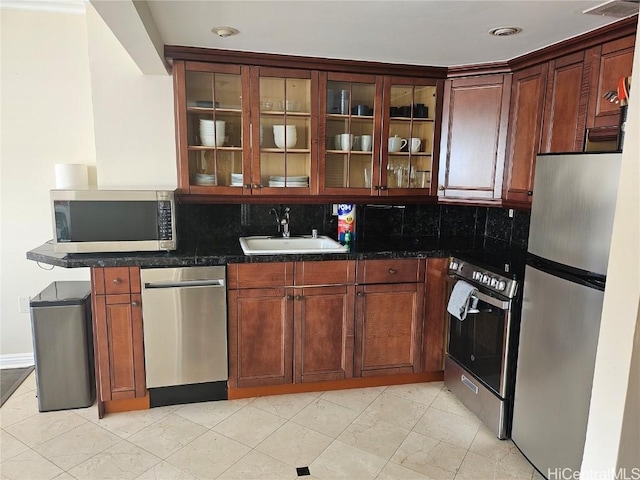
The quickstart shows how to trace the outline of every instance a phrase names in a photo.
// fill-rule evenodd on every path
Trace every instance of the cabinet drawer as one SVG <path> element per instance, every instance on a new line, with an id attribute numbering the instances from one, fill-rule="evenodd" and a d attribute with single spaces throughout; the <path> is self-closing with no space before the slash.
<path id="1" fill-rule="evenodd" d="M 353 284 L 355 279 L 355 261 L 343 260 L 345 261 L 312 261 L 296 262 L 295 267 L 295 286 L 321 285 L 340 285 Z"/>
<path id="2" fill-rule="evenodd" d="M 227 274 L 228 288 L 233 289 L 258 288 L 280 287 L 293 285 L 293 262 L 279 262 L 277 263 L 243 264 L 229 264 Z"/>
<path id="3" fill-rule="evenodd" d="M 358 262 L 357 283 L 362 284 L 395 283 L 412 283 L 424 281 L 424 260 L 418 259 L 392 259 L 388 260 L 364 260 Z"/>
<path id="4" fill-rule="evenodd" d="M 92 268 L 93 294 L 107 294 L 109 295 L 117 294 L 140 293 L 140 271 L 139 267 L 107 267 L 103 268 Z"/>

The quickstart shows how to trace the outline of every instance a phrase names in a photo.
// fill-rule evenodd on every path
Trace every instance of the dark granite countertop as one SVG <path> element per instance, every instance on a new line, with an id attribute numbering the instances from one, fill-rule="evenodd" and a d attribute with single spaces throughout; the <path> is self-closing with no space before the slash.
<path id="1" fill-rule="evenodd" d="M 480 237 L 468 237 L 464 236 L 450 237 L 416 236 L 405 237 L 392 236 L 370 239 L 360 239 L 353 244 L 350 253 L 330 254 L 259 255 L 244 255 L 237 237 L 232 237 L 209 241 L 183 242 L 175 252 L 150 252 L 67 254 L 54 253 L 52 240 L 27 252 L 27 259 L 46 264 L 67 268 L 129 266 L 154 267 L 172 267 L 222 265 L 230 263 L 250 263 L 292 261 L 324 261 L 329 260 L 422 257 L 446 257 L 452 255 L 458 255 L 481 258 L 487 255 L 504 255 L 505 259 L 522 258 L 523 250 L 513 248 L 506 242 Z"/>

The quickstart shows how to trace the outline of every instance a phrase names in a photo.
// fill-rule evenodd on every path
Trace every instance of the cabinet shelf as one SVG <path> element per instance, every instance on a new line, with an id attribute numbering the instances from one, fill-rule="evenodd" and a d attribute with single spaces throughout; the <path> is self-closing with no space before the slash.
<path id="1" fill-rule="evenodd" d="M 390 120 L 395 121 L 408 122 L 412 121 L 415 123 L 419 122 L 422 123 L 430 123 L 434 122 L 434 118 L 428 118 L 416 117 L 412 118 L 408 117 L 390 117 Z"/>
<path id="2" fill-rule="evenodd" d="M 267 116 L 274 116 L 281 117 L 285 115 L 289 117 L 300 117 L 307 118 L 311 116 L 312 115 L 308 112 L 296 112 L 286 111 L 288 112 L 282 111 L 262 111 L 261 110 L 260 115 Z"/>
<path id="3" fill-rule="evenodd" d="M 360 155 L 364 155 L 371 156 L 373 152 L 371 151 L 367 151 L 353 150 L 349 151 L 345 150 L 339 150 L 331 149 L 326 151 L 327 154 L 341 154 L 346 155 L 344 154 Z"/>
<path id="4" fill-rule="evenodd" d="M 271 148 L 261 148 L 260 151 L 266 153 L 289 153 L 293 154 L 295 153 L 306 154 L 310 153 L 311 149 L 297 149 L 293 148 L 289 149 Z"/>
<path id="5" fill-rule="evenodd" d="M 238 146 L 224 146 L 220 147 L 210 146 L 205 146 L 193 145 L 188 147 L 188 151 L 210 151 L 217 150 L 219 151 L 242 152 L 242 147 Z"/>
<path id="6" fill-rule="evenodd" d="M 413 157 L 422 156 L 428 157 L 433 155 L 431 153 L 419 152 L 412 153 L 406 152 L 389 152 L 388 155 L 391 156 L 398 156 L 402 157 L 403 156 L 407 157 L 409 156 Z M 367 152 L 362 152 L 365 153 Z"/>
<path id="7" fill-rule="evenodd" d="M 188 107 L 187 110 L 188 113 L 199 114 L 210 114 L 214 112 L 219 113 L 236 113 L 240 114 L 243 111 L 239 108 L 223 108 L 217 107 L 219 108 L 194 107 Z"/>
<path id="8" fill-rule="evenodd" d="M 350 116 L 352 120 L 359 120 L 357 119 L 366 120 L 372 120 L 374 117 L 371 115 L 354 115 L 332 114 L 328 114 L 326 115 L 327 119 L 335 119 L 344 120 L 349 118 Z"/>

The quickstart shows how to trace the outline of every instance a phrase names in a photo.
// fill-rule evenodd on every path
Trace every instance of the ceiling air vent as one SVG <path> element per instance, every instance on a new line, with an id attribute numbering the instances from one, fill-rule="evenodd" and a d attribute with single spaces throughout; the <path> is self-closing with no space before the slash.
<path id="1" fill-rule="evenodd" d="M 582 13 L 601 16 L 609 16 L 619 18 L 623 18 L 637 14 L 638 14 L 640 5 L 640 0 L 613 0 L 584 11 Z"/>

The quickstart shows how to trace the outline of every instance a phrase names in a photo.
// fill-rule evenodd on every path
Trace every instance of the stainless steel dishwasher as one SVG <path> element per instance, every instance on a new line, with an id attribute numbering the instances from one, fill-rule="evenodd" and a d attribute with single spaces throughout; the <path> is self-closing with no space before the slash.
<path id="1" fill-rule="evenodd" d="M 141 269 L 146 380 L 152 407 L 175 404 L 225 399 L 228 375 L 227 352 L 227 315 L 225 266 L 210 267 L 160 268 Z"/>

